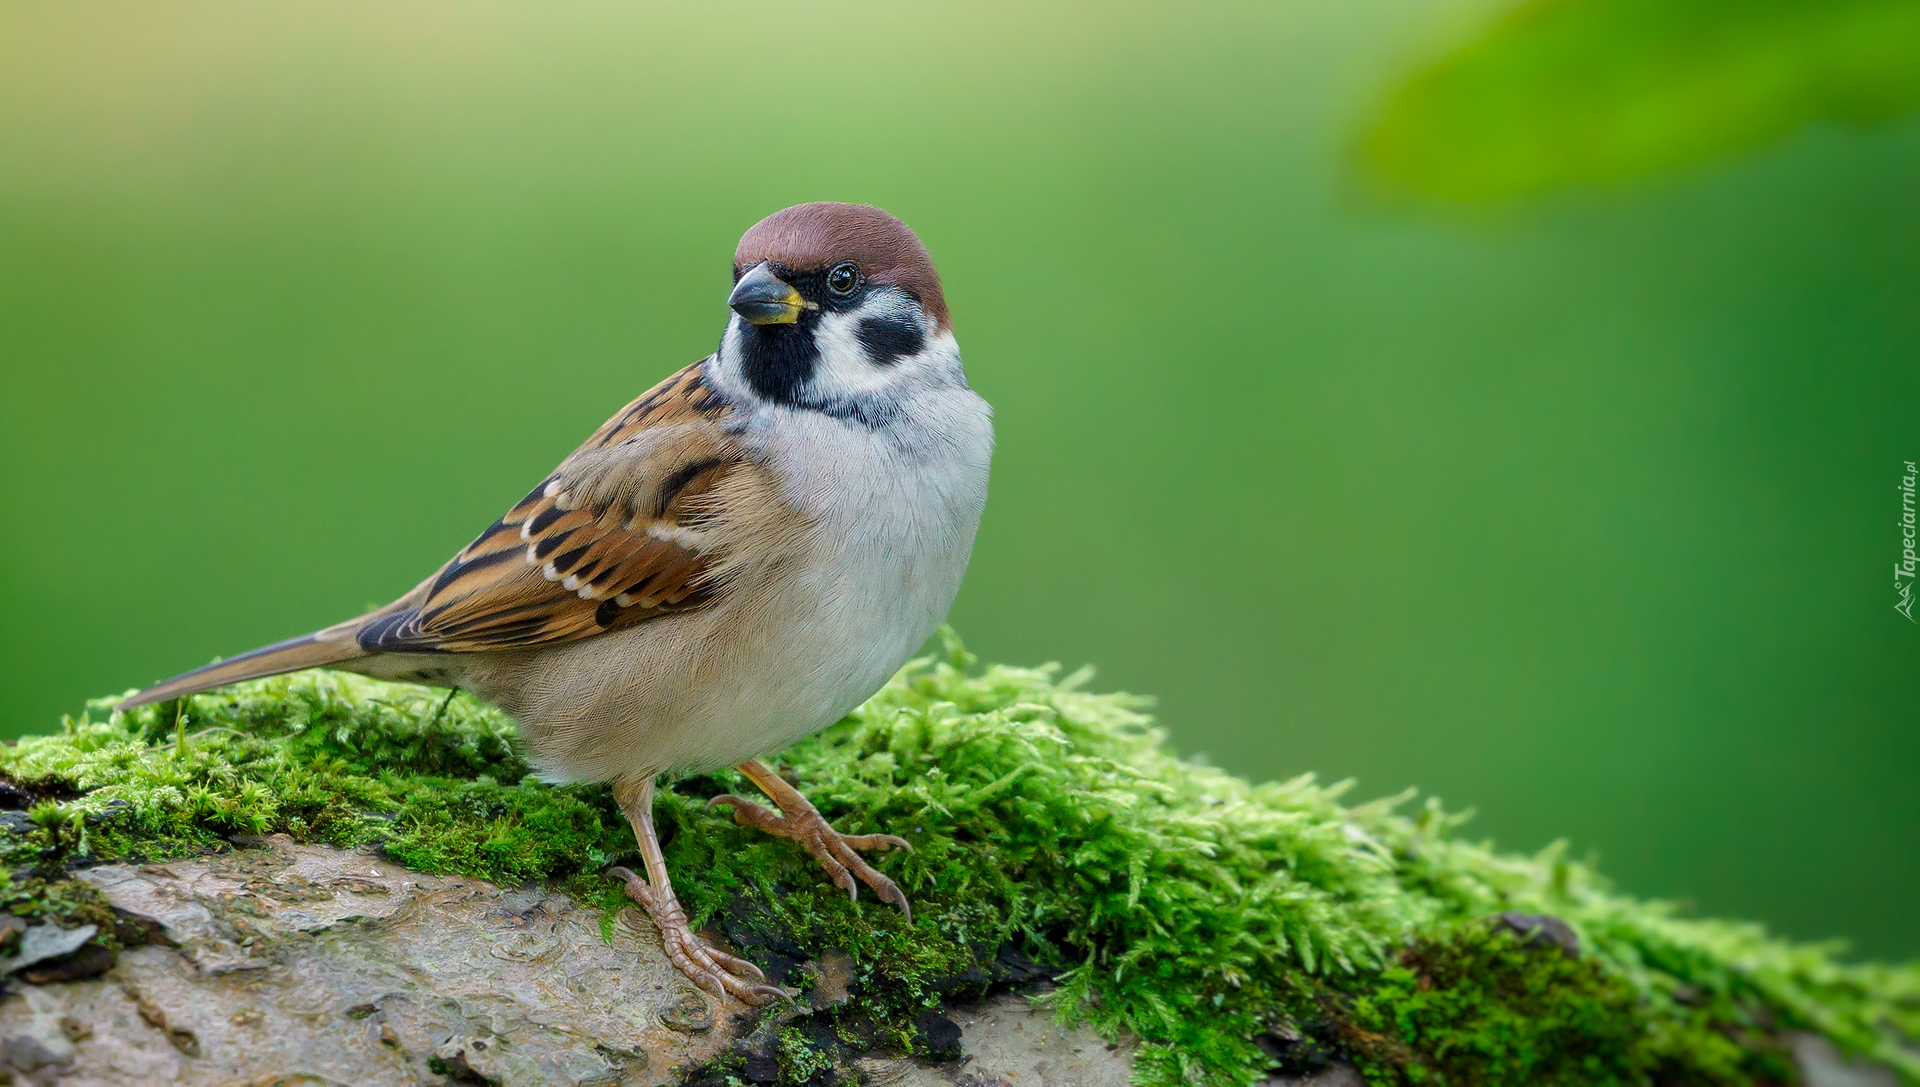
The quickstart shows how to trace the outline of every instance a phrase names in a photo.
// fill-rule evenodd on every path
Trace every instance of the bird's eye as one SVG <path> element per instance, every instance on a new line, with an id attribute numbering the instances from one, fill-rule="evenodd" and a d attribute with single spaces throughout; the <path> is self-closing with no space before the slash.
<path id="1" fill-rule="evenodd" d="M 858 283 L 858 271 L 855 265 L 849 262 L 837 265 L 830 270 L 826 280 L 828 288 L 833 294 L 842 296 L 852 293 Z"/>

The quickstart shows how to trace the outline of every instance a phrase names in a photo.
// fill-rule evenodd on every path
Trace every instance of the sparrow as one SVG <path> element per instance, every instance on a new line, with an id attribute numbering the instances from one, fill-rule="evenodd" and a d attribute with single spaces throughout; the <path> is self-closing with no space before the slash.
<path id="1" fill-rule="evenodd" d="M 839 834 L 796 789 L 758 760 L 840 719 L 879 689 L 942 622 L 964 576 L 986 496 L 993 437 L 991 408 L 967 383 L 940 280 L 925 245 L 904 223 L 874 206 L 820 202 L 782 209 L 747 230 L 734 252 L 729 318 L 716 352 L 663 380 L 615 414 L 511 509 L 426 580 L 389 605 L 335 625 L 193 670 L 125 698 L 122 710 L 270 675 L 320 666 L 468 690 L 516 719 L 532 766 L 546 781 L 606 781 L 635 834 L 645 874 L 610 869 L 658 928 L 669 960 L 702 990 L 759 1004 L 780 994 L 754 965 L 708 944 L 692 930 L 666 870 L 651 811 L 658 776 L 736 766 L 779 810 L 725 794 L 737 822 L 796 840 L 856 899 L 860 882 L 912 917 L 905 895 L 856 851 L 909 847 L 900 836 Z"/>

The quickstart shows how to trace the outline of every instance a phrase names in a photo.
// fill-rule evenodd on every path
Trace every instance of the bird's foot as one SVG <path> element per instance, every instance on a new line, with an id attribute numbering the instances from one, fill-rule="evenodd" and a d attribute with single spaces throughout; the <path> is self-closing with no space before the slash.
<path id="1" fill-rule="evenodd" d="M 723 1001 L 730 994 L 751 1005 L 762 1005 L 786 995 L 784 991 L 767 984 L 764 973 L 752 963 L 711 946 L 691 929 L 684 910 L 670 890 L 662 894 L 637 874 L 623 867 L 608 869 L 608 876 L 623 880 L 628 895 L 646 911 L 660 932 L 663 947 L 670 962 L 695 985 Z"/>
<path id="2" fill-rule="evenodd" d="M 730 804 L 737 823 L 758 828 L 773 835 L 795 839 L 825 868 L 832 882 L 858 900 L 858 881 L 870 887 L 879 898 L 898 907 L 911 924 L 911 910 L 905 895 L 891 879 L 874 868 L 855 850 L 894 849 L 912 850 L 906 839 L 890 834 L 848 835 L 836 831 L 809 801 L 786 783 L 761 767 L 757 768 L 773 781 L 764 783 L 759 774 L 749 774 L 772 797 L 784 815 L 729 793 L 711 799 L 708 806 Z"/>

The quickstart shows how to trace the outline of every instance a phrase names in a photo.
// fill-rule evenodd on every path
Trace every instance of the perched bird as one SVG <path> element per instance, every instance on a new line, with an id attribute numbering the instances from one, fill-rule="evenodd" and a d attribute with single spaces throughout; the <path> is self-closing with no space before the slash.
<path id="1" fill-rule="evenodd" d="M 985 500 L 993 438 L 990 406 L 967 385 L 938 274 L 921 240 L 902 222 L 872 206 L 814 202 L 782 210 L 748 229 L 734 253 L 731 316 L 715 353 L 664 380 L 618 412 L 506 514 L 425 581 L 391 604 L 348 621 L 183 674 L 125 699 L 123 709 L 315 665 L 466 689 L 516 718 L 535 768 L 551 781 L 608 781 L 638 840 L 646 876 L 612 870 L 660 929 L 669 959 L 698 986 L 756 1003 L 778 993 L 752 964 L 708 945 L 692 931 L 667 874 L 650 812 L 658 774 L 737 766 L 780 811 L 726 795 L 737 821 L 797 840 L 856 898 L 857 880 L 906 911 L 905 895 L 854 851 L 908 846 L 895 835 L 843 836 L 794 788 L 756 760 L 838 720 L 877 690 L 941 622 L 961 583 Z"/>

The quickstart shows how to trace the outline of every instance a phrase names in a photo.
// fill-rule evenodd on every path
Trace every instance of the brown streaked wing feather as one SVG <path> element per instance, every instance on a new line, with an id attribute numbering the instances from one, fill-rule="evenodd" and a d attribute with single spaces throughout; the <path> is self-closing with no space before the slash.
<path id="1" fill-rule="evenodd" d="M 723 402 L 705 380 L 705 359 L 675 373 L 633 401 L 605 423 L 576 450 L 574 456 L 620 442 L 650 427 L 677 417 L 717 415 L 724 407 Z"/>
<path id="2" fill-rule="evenodd" d="M 402 602 L 407 605 L 362 630 L 360 644 L 369 650 L 474 652 L 573 640 L 707 603 L 718 589 L 704 577 L 721 557 L 701 532 L 707 513 L 703 500 L 742 459 L 722 424 L 727 407 L 704 382 L 701 363 L 669 378 L 618 412 L 537 488 Z"/>

